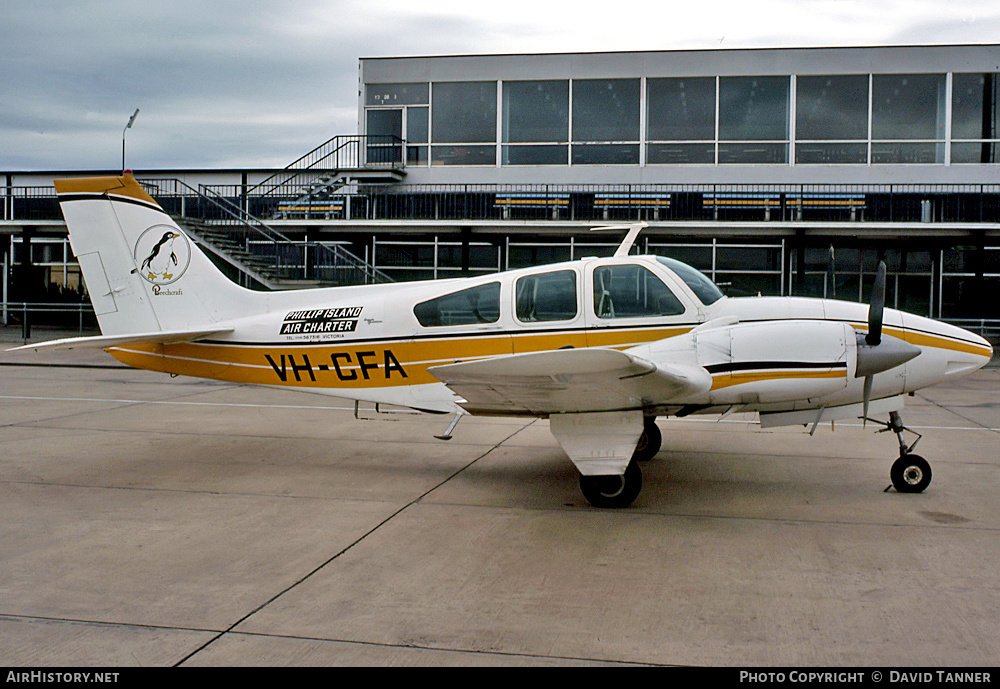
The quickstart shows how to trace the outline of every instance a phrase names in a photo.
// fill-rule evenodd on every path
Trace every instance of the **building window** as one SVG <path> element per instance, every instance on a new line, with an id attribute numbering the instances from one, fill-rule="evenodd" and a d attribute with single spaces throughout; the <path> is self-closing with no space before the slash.
<path id="1" fill-rule="evenodd" d="M 867 164 L 869 75 L 838 75 L 834 76 L 799 76 L 796 81 L 796 148 L 795 159 L 797 164 Z"/>
<path id="2" fill-rule="evenodd" d="M 564 80 L 558 81 L 512 81 L 503 83 L 502 125 L 503 165 L 566 165 L 568 161 L 569 103 L 569 82 Z"/>
<path id="3" fill-rule="evenodd" d="M 996 164 L 1000 146 L 1000 72 L 983 73 L 802 75 L 798 76 L 718 76 L 599 79 L 505 80 L 499 94 L 497 81 L 367 84 L 365 92 L 365 125 L 368 162 L 475 166 L 650 165 L 789 164 L 793 149 L 795 165 L 934 164 Z"/>
<path id="4" fill-rule="evenodd" d="M 719 81 L 719 162 L 741 164 L 779 164 L 788 162 L 789 116 L 789 77 L 721 77 Z"/>
<path id="5" fill-rule="evenodd" d="M 601 79 L 597 80 L 574 80 L 572 84 L 573 121 L 572 126 L 572 164 L 637 165 L 639 160 L 640 118 L 640 79 Z"/>
<path id="6" fill-rule="evenodd" d="M 946 109 L 945 86 L 945 74 L 903 74 L 899 75 L 874 75 L 872 85 L 872 147 L 871 162 L 878 164 L 931 164 L 944 162 L 945 113 Z"/>
<path id="7" fill-rule="evenodd" d="M 407 107 L 405 111 L 406 119 L 406 141 L 407 145 L 406 154 L 408 165 L 426 165 L 428 161 L 428 136 L 429 116 L 427 107 Z"/>
<path id="8" fill-rule="evenodd" d="M 713 164 L 715 160 L 715 78 L 711 77 L 693 78 L 668 78 L 647 80 L 646 93 L 646 112 L 647 164 Z"/>
<path id="9" fill-rule="evenodd" d="M 428 124 L 427 117 L 429 98 L 429 83 L 368 84 L 366 88 L 366 99 L 365 132 L 368 136 L 366 156 L 369 163 L 392 163 L 401 162 L 404 153 L 399 142 L 405 130 L 407 146 L 405 153 L 407 165 L 427 165 Z"/>
<path id="10" fill-rule="evenodd" d="M 996 163 L 998 144 L 998 112 L 1000 108 L 1000 94 L 998 90 L 998 73 L 958 73 L 953 75 L 952 100 L 952 138 L 951 163 Z"/>
<path id="11" fill-rule="evenodd" d="M 366 106 L 390 107 L 421 104 L 425 105 L 429 102 L 428 93 L 428 82 L 418 83 L 368 84 L 366 90 Z"/>
<path id="12" fill-rule="evenodd" d="M 431 136 L 432 142 L 432 164 L 455 165 L 496 165 L 496 99 L 497 83 L 492 82 L 434 82 L 432 92 Z"/>

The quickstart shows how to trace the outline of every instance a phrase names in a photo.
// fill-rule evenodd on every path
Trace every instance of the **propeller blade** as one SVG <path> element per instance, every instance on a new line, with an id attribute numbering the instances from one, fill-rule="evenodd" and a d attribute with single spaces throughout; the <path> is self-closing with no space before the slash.
<path id="1" fill-rule="evenodd" d="M 886 265 L 884 261 L 880 261 L 878 267 L 873 287 L 868 320 L 868 332 L 865 338 L 866 343 L 871 346 L 876 346 L 880 344 L 882 336 L 882 328 L 886 283 Z"/>
<path id="2" fill-rule="evenodd" d="M 863 409 L 863 427 L 865 427 L 868 416 L 869 405 L 872 391 L 873 380 L 874 376 L 872 375 L 867 375 L 864 380 Z"/>

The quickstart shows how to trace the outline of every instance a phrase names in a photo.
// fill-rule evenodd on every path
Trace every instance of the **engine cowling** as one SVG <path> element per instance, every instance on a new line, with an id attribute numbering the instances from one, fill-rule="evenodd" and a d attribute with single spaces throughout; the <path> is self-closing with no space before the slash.
<path id="1" fill-rule="evenodd" d="M 857 343 L 854 329 L 846 323 L 811 320 L 788 320 L 774 322 L 744 323 L 692 333 L 698 361 L 712 376 L 713 382 L 710 398 L 712 404 L 747 404 L 783 402 L 823 397 L 844 389 L 854 377 L 857 366 Z"/>

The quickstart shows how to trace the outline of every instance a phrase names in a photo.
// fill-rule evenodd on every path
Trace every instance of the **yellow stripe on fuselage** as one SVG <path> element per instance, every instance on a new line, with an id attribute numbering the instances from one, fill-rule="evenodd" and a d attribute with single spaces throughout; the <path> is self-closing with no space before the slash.
<path id="1" fill-rule="evenodd" d="M 433 366 L 513 354 L 553 350 L 566 347 L 583 348 L 590 346 L 625 348 L 686 333 L 694 326 L 665 327 L 638 329 L 621 328 L 593 331 L 551 331 L 486 334 L 436 338 L 345 342 L 316 344 L 267 344 L 208 342 L 122 346 L 107 350 L 120 361 L 133 367 L 181 375 L 222 380 L 239 383 L 324 388 L 372 388 L 435 383 L 440 382 L 426 370 Z"/>
<path id="2" fill-rule="evenodd" d="M 992 350 L 987 347 L 928 333 L 885 326 L 883 332 L 913 345 L 947 350 L 987 357 L 992 357 Z M 867 324 L 851 323 L 852 327 L 861 332 L 868 332 Z"/>
<path id="3" fill-rule="evenodd" d="M 532 332 L 460 335 L 451 337 L 307 344 L 268 344 L 205 342 L 158 345 L 131 345 L 107 350 L 120 361 L 137 368 L 239 383 L 318 388 L 372 388 L 435 383 L 440 381 L 426 370 L 433 366 L 513 354 L 555 350 L 562 348 L 604 347 L 622 349 L 687 333 L 694 326 L 664 326 L 652 328 L 615 328 L 580 330 L 547 330 Z M 722 373 L 714 375 L 713 389 L 769 380 L 842 377 L 845 371 L 757 371 Z M 988 348 L 925 333 L 886 327 L 885 332 L 912 344 L 990 357 Z M 866 331 L 866 325 L 853 323 L 855 330 Z"/>
<path id="4" fill-rule="evenodd" d="M 833 379 L 846 377 L 846 368 L 832 371 L 751 371 L 736 373 L 721 373 L 713 376 L 712 390 L 722 389 L 738 385 L 765 381 L 803 379 Z"/>

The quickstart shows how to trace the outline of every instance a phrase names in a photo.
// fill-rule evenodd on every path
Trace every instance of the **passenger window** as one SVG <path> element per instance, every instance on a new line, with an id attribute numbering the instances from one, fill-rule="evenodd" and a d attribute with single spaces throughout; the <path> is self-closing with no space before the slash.
<path id="1" fill-rule="evenodd" d="M 567 270 L 538 274 L 520 278 L 516 284 L 516 318 L 523 322 L 534 322 L 571 320 L 577 316 L 576 272 Z"/>
<path id="2" fill-rule="evenodd" d="M 624 318 L 678 315 L 684 312 L 683 305 L 663 282 L 645 267 L 638 265 L 614 265 L 595 268 L 593 281 L 595 314 L 601 318 Z"/>
<path id="3" fill-rule="evenodd" d="M 490 323 L 498 322 L 500 314 L 500 282 L 492 282 L 487 284 L 460 291 L 423 302 L 414 306 L 414 314 L 422 326 L 429 327 Z"/>

